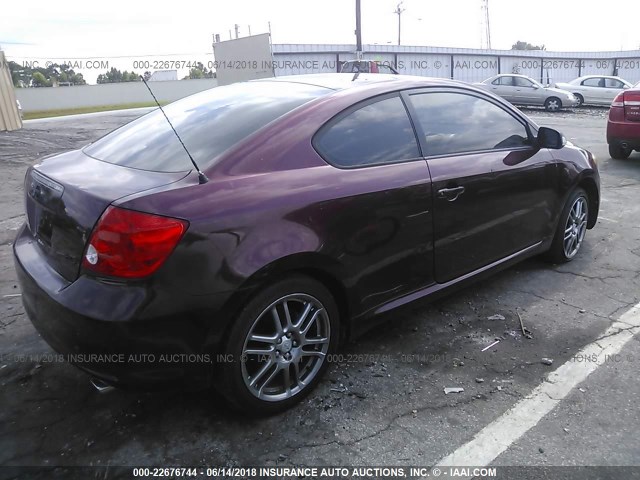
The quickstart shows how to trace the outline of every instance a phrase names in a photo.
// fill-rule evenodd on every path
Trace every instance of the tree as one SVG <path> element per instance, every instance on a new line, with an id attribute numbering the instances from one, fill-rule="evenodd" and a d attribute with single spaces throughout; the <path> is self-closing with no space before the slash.
<path id="1" fill-rule="evenodd" d="M 214 71 L 207 69 L 201 62 L 197 62 L 196 67 L 189 69 L 189 74 L 182 79 L 194 79 L 211 78 L 215 77 Z"/>
<path id="2" fill-rule="evenodd" d="M 46 78 L 42 72 L 37 71 L 32 74 L 31 84 L 35 87 L 44 87 L 51 86 L 51 81 Z"/>
<path id="3" fill-rule="evenodd" d="M 97 84 L 112 83 L 129 82 L 133 82 L 140 81 L 139 75 L 134 72 L 130 72 L 126 71 L 122 72 L 114 67 L 111 68 L 111 69 L 103 74 L 98 75 L 97 80 Z"/>
<path id="4" fill-rule="evenodd" d="M 204 78 L 204 74 L 203 71 L 198 68 L 191 68 L 189 72 L 188 78 L 191 79 L 199 79 Z"/>
<path id="5" fill-rule="evenodd" d="M 51 86 L 54 82 L 66 85 L 84 85 L 86 82 L 81 73 L 75 73 L 73 69 L 67 64 L 53 64 L 49 65 L 45 68 L 34 66 L 36 63 L 21 65 L 10 60 L 8 63 L 12 78 L 12 81 L 15 87 L 34 86 L 40 87 L 45 86 Z M 38 73 L 41 75 L 34 75 Z"/>
<path id="6" fill-rule="evenodd" d="M 546 49 L 545 45 L 538 46 L 530 44 L 531 43 L 521 41 L 517 41 L 516 43 L 512 45 L 511 49 L 514 50 L 546 50 Z"/>
<path id="7" fill-rule="evenodd" d="M 27 75 L 24 68 L 15 62 L 9 60 L 8 64 L 12 80 L 13 86 L 19 88 L 28 85 L 31 75 Z"/>

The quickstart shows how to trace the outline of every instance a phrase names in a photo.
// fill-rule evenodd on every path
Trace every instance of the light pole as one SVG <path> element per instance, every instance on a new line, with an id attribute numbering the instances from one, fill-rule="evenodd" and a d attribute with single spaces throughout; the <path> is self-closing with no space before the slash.
<path id="1" fill-rule="evenodd" d="M 362 57 L 362 43 L 361 20 L 361 0 L 356 0 L 356 28 L 355 32 L 356 38 L 356 56 L 359 61 Z"/>
<path id="2" fill-rule="evenodd" d="M 393 13 L 397 14 L 398 16 L 398 45 L 401 45 L 401 17 L 402 13 L 407 9 L 403 8 L 402 7 L 403 1 L 401 1 L 397 6 L 395 11 Z"/>

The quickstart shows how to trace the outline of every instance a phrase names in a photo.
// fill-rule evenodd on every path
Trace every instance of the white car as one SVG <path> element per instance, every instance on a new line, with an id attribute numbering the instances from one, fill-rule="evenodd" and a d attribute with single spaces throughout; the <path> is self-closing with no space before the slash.
<path id="1" fill-rule="evenodd" d="M 575 79 L 567 83 L 557 83 L 553 86 L 572 92 L 580 101 L 580 105 L 586 104 L 610 106 L 617 94 L 624 90 L 632 87 L 631 83 L 619 77 L 614 76 L 594 75 L 587 75 Z"/>
<path id="2" fill-rule="evenodd" d="M 474 84 L 500 96 L 514 105 L 531 106 L 544 106 L 547 111 L 557 111 L 564 107 L 573 107 L 579 105 L 579 101 L 571 92 L 555 88 L 545 87 L 535 80 L 524 75 L 512 74 L 501 74 L 489 78 L 479 83 Z"/>

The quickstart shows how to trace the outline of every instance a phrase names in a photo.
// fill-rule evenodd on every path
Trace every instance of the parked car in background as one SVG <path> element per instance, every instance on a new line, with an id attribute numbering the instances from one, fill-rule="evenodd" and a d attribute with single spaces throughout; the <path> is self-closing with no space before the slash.
<path id="1" fill-rule="evenodd" d="M 372 73 L 395 74 L 399 73 L 394 67 L 387 63 L 370 60 L 354 60 L 352 61 L 347 61 L 343 63 L 340 72 L 343 73 Z"/>
<path id="2" fill-rule="evenodd" d="M 253 413 L 273 413 L 297 403 L 318 383 L 341 340 L 369 329 L 384 313 L 418 299 L 431 298 L 531 256 L 545 254 L 553 263 L 568 262 L 577 256 L 587 231 L 596 224 L 600 199 L 599 175 L 595 159 L 588 151 L 567 143 L 558 131 L 539 126 L 502 99 L 463 82 L 396 75 L 323 74 L 259 80 L 210 89 L 163 107 L 175 130 L 158 109 L 114 131 L 84 148 L 51 157 L 28 169 L 25 180 L 26 223 L 20 230 L 12 247 L 25 310 L 44 339 L 83 370 L 109 384 L 139 388 L 165 382 L 199 388 L 213 383 L 232 405 Z"/>
<path id="3" fill-rule="evenodd" d="M 607 126 L 607 140 L 609 147 L 610 156 L 615 159 L 625 159 L 629 157 L 633 150 L 640 151 L 640 83 L 618 94 L 612 102 L 609 112 Z"/>
<path id="4" fill-rule="evenodd" d="M 563 108 L 568 108 L 576 106 L 579 104 L 578 100 L 574 95 L 567 91 L 556 88 L 551 88 L 545 87 L 534 79 L 523 75 L 511 74 L 500 74 L 475 84 L 500 96 L 514 105 L 529 106 L 544 106 L 547 111 L 557 111 Z"/>
<path id="5" fill-rule="evenodd" d="M 578 98 L 580 105 L 585 104 L 610 106 L 614 98 L 623 90 L 632 87 L 631 83 L 617 76 L 587 75 L 575 79 L 567 83 L 558 82 L 554 84 L 555 87 L 569 91 Z"/>

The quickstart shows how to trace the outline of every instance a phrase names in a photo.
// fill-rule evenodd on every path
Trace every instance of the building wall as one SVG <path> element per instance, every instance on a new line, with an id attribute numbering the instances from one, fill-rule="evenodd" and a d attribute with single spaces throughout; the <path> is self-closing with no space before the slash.
<path id="1" fill-rule="evenodd" d="M 55 110 L 99 106 L 151 102 L 154 100 L 145 86 L 142 82 L 125 82 L 119 83 L 62 87 L 20 88 L 14 90 L 24 112 Z M 216 87 L 217 83 L 216 79 L 191 79 L 185 80 L 154 82 L 149 84 L 157 99 L 162 102 L 170 102 L 204 90 Z"/>
<path id="2" fill-rule="evenodd" d="M 219 85 L 226 85 L 243 81 L 273 77 L 274 73 L 272 66 L 270 35 L 267 33 L 220 42 L 213 44 L 215 59 L 215 68 Z"/>
<path id="3" fill-rule="evenodd" d="M 544 83 L 569 81 L 581 75 L 596 74 L 617 75 L 633 83 L 640 81 L 640 50 L 620 52 L 569 52 L 490 50 L 432 47 L 421 47 L 386 45 L 364 45 L 364 58 L 396 65 L 401 74 L 447 78 L 470 82 L 478 82 L 498 73 L 519 73 L 530 76 Z M 332 71 L 339 71 L 341 62 L 356 59 L 355 45 L 324 45 L 280 44 L 273 47 L 275 70 L 277 76 Z"/>

